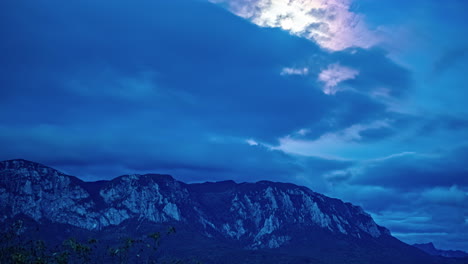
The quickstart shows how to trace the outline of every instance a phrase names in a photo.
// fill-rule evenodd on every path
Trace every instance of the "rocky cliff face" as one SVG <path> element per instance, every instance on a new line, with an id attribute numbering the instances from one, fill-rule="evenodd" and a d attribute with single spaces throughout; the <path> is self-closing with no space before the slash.
<path id="1" fill-rule="evenodd" d="M 214 183 L 192 184 L 188 186 L 190 192 L 208 218 L 199 218 L 207 230 L 211 229 L 233 239 L 248 241 L 250 247 L 255 248 L 267 247 L 272 248 L 280 247 L 291 239 L 292 234 L 309 234 L 315 229 L 321 229 L 333 234 L 351 236 L 358 239 L 366 237 L 378 237 L 390 234 L 388 230 L 377 225 L 370 216 L 359 207 L 315 193 L 309 189 L 291 184 L 277 183 L 264 181 L 255 183 L 243 183 L 239 184 L 230 181 Z"/>
<path id="2" fill-rule="evenodd" d="M 40 164 L 22 160 L 0 161 L 0 220 L 5 221 L 19 215 L 25 215 L 39 222 L 43 220 L 59 223 L 64 223 L 91 230 L 98 230 L 111 225 L 118 225 L 129 219 L 142 219 L 157 223 L 167 223 L 174 222 L 194 226 L 207 237 L 220 237 L 239 242 L 247 248 L 276 248 L 286 244 L 297 234 L 310 235 L 315 230 L 321 230 L 330 234 L 351 237 L 355 239 L 378 238 L 390 235 L 387 229 L 377 225 L 370 216 L 359 207 L 314 192 L 307 188 L 289 184 L 269 182 L 245 183 L 238 184 L 231 181 L 213 183 L 187 184 L 174 180 L 171 176 L 154 174 L 140 175 L 125 175 L 110 181 L 85 182 Z"/>

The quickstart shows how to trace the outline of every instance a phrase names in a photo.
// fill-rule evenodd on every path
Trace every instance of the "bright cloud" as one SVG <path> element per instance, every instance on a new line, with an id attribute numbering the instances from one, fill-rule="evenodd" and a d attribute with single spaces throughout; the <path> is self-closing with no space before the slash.
<path id="1" fill-rule="evenodd" d="M 230 10 L 237 15 L 247 19 L 260 26 L 281 28 L 291 33 L 314 41 L 324 48 L 334 51 L 342 50 L 353 46 L 367 48 L 375 44 L 378 40 L 375 34 L 368 29 L 365 23 L 362 15 L 350 11 L 351 0 L 209 0 L 215 3 L 227 3 Z"/>
<path id="2" fill-rule="evenodd" d="M 318 76 L 318 80 L 324 83 L 323 91 L 325 94 L 332 95 L 339 91 L 338 85 L 342 82 L 347 80 L 354 79 L 359 73 L 359 71 L 348 67 L 342 66 L 337 63 L 328 66 L 328 68 L 322 71 Z"/>
<path id="3" fill-rule="evenodd" d="M 294 68 L 287 67 L 283 68 L 280 74 L 283 75 L 307 75 L 309 71 L 309 69 L 305 67 L 303 68 Z"/>
<path id="4" fill-rule="evenodd" d="M 361 133 L 370 130 L 390 127 L 390 121 L 386 120 L 378 120 L 368 124 L 356 124 L 337 132 L 331 133 L 327 133 L 315 140 L 309 140 L 299 139 L 289 136 L 284 137 L 279 139 L 280 145 L 274 148 L 288 153 L 309 156 L 321 157 L 327 159 L 334 159 L 339 160 L 352 158 L 342 154 L 346 154 L 346 150 L 358 148 L 359 142 L 362 138 Z"/>
<path id="5" fill-rule="evenodd" d="M 245 140 L 247 141 L 245 142 L 251 146 L 255 146 L 259 145 L 257 141 L 256 143 L 256 141 L 252 139 L 247 139 L 249 140 Z"/>

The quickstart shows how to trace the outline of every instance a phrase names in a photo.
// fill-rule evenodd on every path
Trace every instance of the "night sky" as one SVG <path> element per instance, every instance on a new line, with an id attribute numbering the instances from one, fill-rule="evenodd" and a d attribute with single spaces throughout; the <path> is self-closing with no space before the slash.
<path id="1" fill-rule="evenodd" d="M 374 217 L 376 222 L 389 228 L 393 235 L 408 243 L 433 241 L 438 248 L 468 250 L 468 119 L 468 2 L 463 0 L 206 0 L 122 1 L 0 0 L 0 160 L 22 158 L 42 163 L 87 180 L 110 179 L 126 173 L 169 173 L 179 180 L 190 182 L 232 180 L 237 182 L 266 180 L 288 182 L 306 186 L 318 192 L 360 205 Z"/>

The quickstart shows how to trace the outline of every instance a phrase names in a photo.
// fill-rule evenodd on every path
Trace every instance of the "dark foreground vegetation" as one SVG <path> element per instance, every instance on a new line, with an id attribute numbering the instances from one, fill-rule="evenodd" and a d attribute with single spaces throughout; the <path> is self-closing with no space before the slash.
<path id="1" fill-rule="evenodd" d="M 59 243 L 53 243 L 40 239 L 34 239 L 35 235 L 23 225 L 23 221 L 17 220 L 6 228 L 0 235 L 0 263 L 25 263 L 45 264 L 54 263 L 58 264 L 75 263 L 167 263 L 175 264 L 178 263 L 202 263 L 192 259 L 167 259 L 160 251 L 160 246 L 166 237 L 176 233 L 175 227 L 169 226 L 164 232 L 158 231 L 139 237 L 121 237 L 115 241 L 102 241 L 96 238 L 80 239 L 72 237 L 66 239 Z M 35 232 L 39 233 L 38 228 Z"/>

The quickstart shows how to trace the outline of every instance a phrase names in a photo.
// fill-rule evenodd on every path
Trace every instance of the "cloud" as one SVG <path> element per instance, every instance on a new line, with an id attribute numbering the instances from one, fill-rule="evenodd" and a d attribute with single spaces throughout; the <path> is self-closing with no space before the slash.
<path id="1" fill-rule="evenodd" d="M 463 145 L 457 148 L 446 151 L 439 150 L 435 153 L 426 154 L 411 152 L 400 153 L 377 159 L 358 161 L 346 168 L 325 173 L 324 178 L 328 183 L 328 195 L 351 201 L 360 205 L 371 213 L 378 223 L 389 228 L 396 237 L 408 243 L 434 242 L 441 248 L 466 250 L 468 246 L 466 239 L 462 239 L 459 235 L 468 232 L 468 227 L 465 223 L 468 212 L 466 205 L 468 198 L 468 186 L 466 165 L 467 147 Z"/>
<path id="2" fill-rule="evenodd" d="M 419 199 L 421 192 L 412 192 L 412 194 L 406 199 L 397 203 L 393 202 L 393 209 L 383 210 L 378 213 L 372 214 L 376 222 L 389 228 L 394 236 L 409 244 L 420 243 L 434 242 L 438 248 L 447 249 L 457 249 L 466 250 L 468 245 L 466 240 L 458 235 L 465 234 L 468 230 L 468 226 L 463 224 L 465 217 L 468 212 L 463 204 L 453 205 L 448 205 L 434 204 L 423 199 Z M 378 195 L 373 198 L 378 199 Z M 405 195 L 401 193 L 398 195 Z"/>
<path id="3" fill-rule="evenodd" d="M 405 96 L 411 87 L 412 81 L 412 73 L 406 68 L 388 58 L 388 52 L 378 47 L 373 47 L 368 49 L 354 49 L 353 52 L 337 52 L 331 55 L 333 57 L 342 65 L 359 71 L 359 75 L 353 79 L 348 81 L 347 84 L 355 89 L 356 91 L 370 95 L 378 93 L 395 98 L 401 98 Z"/>
<path id="4" fill-rule="evenodd" d="M 331 171 L 348 167 L 351 163 L 325 160 L 313 157 L 296 157 L 277 150 L 270 149 L 254 141 L 220 135 L 207 135 L 206 132 L 183 122 L 173 124 L 169 127 L 148 131 L 144 120 L 134 119 L 118 126 L 111 121 L 102 121 L 101 125 L 87 128 L 79 124 L 63 126 L 49 125 L 30 126 L 19 128 L 0 126 L 0 145 L 5 146 L 0 151 L 0 160 L 19 158 L 40 162 L 86 180 L 110 179 L 123 174 L 138 173 L 165 173 L 173 175 L 176 179 L 189 182 L 206 181 L 216 181 L 230 179 L 239 182 L 253 182 L 261 180 L 288 182 L 304 185 L 303 175 L 318 175 Z M 321 180 L 318 176 L 308 181 L 316 189 L 320 189 Z M 109 125 L 115 126 L 110 130 Z"/>
<path id="5" fill-rule="evenodd" d="M 342 180 L 336 181 L 332 180 L 328 195 L 334 196 L 347 201 L 351 201 L 361 206 L 370 213 L 377 223 L 390 229 L 394 236 L 409 244 L 427 242 L 436 242 L 437 247 L 448 249 L 459 249 L 466 250 L 468 245 L 466 240 L 458 235 L 468 233 L 468 225 L 464 224 L 468 211 L 466 207 L 466 195 L 467 187 L 431 187 L 423 188 L 416 186 L 403 190 L 383 184 L 379 185 L 357 184 L 350 182 L 349 176 Z"/>
<path id="6" fill-rule="evenodd" d="M 245 140 L 247 141 L 245 142 L 251 146 L 255 146 L 259 145 L 259 143 L 252 139 L 248 139 L 249 140 Z"/>
<path id="7" fill-rule="evenodd" d="M 367 48 L 379 42 L 376 34 L 372 33 L 364 21 L 363 15 L 352 12 L 350 0 L 280 0 L 209 0 L 215 3 L 227 3 L 227 8 L 237 15 L 247 19 L 260 26 L 265 27 L 275 27 L 280 28 L 294 34 L 314 41 L 322 47 L 333 51 L 346 49 L 353 46 Z"/>
<path id="8" fill-rule="evenodd" d="M 314 140 L 303 139 L 293 135 L 290 135 L 280 138 L 279 145 L 274 147 L 274 149 L 278 149 L 284 151 L 284 152 L 308 156 L 313 156 L 331 159 L 336 159 L 340 160 L 347 159 L 354 159 L 353 154 L 347 155 L 347 150 L 365 147 L 359 144 L 361 141 L 365 140 L 368 134 L 375 130 L 388 129 L 391 125 L 391 120 L 377 120 L 367 124 L 356 124 L 339 131 L 326 133 Z M 381 134 L 378 136 L 386 136 L 386 134 L 379 133 Z"/>
<path id="9" fill-rule="evenodd" d="M 91 125 L 103 119 L 111 119 L 118 123 L 124 122 L 127 117 L 141 119 L 149 117 L 147 130 L 157 129 L 182 119 L 199 123 L 199 128 L 212 133 L 256 140 L 275 144 L 279 138 L 303 128 L 317 133 L 342 128 L 358 122 L 366 122 L 374 116 L 385 114 L 385 106 L 365 95 L 342 92 L 330 99 L 319 90 L 321 84 L 310 78 L 285 78 L 279 74 L 284 67 L 284 73 L 297 73 L 315 75 L 326 65 L 345 59 L 349 62 L 354 55 L 339 54 L 331 55 L 310 41 L 273 28 L 260 28 L 227 12 L 216 5 L 199 1 L 176 1 L 170 4 L 148 1 L 129 7 L 121 1 L 116 1 L 114 8 L 98 26 L 93 22 L 101 19 L 100 14 L 107 9 L 105 5 L 88 1 L 91 7 L 79 3 L 64 5 L 59 1 L 52 1 L 56 12 L 52 12 L 44 5 L 35 6 L 30 17 L 21 23 L 15 14 L 21 14 L 25 6 L 20 2 L 5 9 L 11 22 L 18 25 L 15 32 L 2 32 L 9 42 L 0 44 L 3 49 L 8 45 L 21 48 L 26 60 L 22 63 L 13 55 L 5 57 L 5 87 L 17 87 L 7 91 L 2 113 L 14 111 L 18 107 L 30 107 L 40 102 L 50 106 L 32 111 L 17 111 L 15 119 L 5 116 L 2 120 L 6 124 L 29 123 L 62 124 L 79 121 Z M 370 50 L 354 53 L 360 61 L 363 53 L 370 52 L 378 57 L 383 56 Z M 35 31 L 27 43 L 22 42 L 22 36 Z M 316 126 L 332 118 L 334 126 Z M 43 23 L 36 23 L 36 17 L 50 17 Z M 316 63 L 307 63 L 310 58 L 317 58 Z M 238 32 L 236 37 L 230 32 Z M 290 67 L 286 65 L 305 65 Z M 207 19 L 196 19 L 201 16 Z"/>
<path id="10" fill-rule="evenodd" d="M 323 92 L 328 95 L 332 95 L 339 91 L 338 85 L 342 82 L 347 80 L 354 79 L 359 73 L 359 71 L 348 67 L 342 66 L 337 63 L 330 65 L 318 75 L 318 80 L 324 83 Z"/>
<path id="11" fill-rule="evenodd" d="M 326 181 L 333 184 L 333 183 L 337 183 L 344 182 L 348 180 L 352 177 L 352 175 L 349 171 L 343 170 L 336 170 L 329 173 L 326 173 L 324 176 L 325 181 Z"/>
<path id="12" fill-rule="evenodd" d="M 463 116 L 449 115 L 432 115 L 431 117 L 427 117 L 421 120 L 416 132 L 419 135 L 432 135 L 449 131 L 451 134 L 455 134 L 459 132 L 465 133 L 468 129 L 468 119 Z"/>
<path id="13" fill-rule="evenodd" d="M 346 201 L 351 201 L 356 204 L 361 206 L 366 210 L 374 214 L 384 211 L 394 211 L 402 204 L 406 204 L 408 200 L 413 195 L 408 193 L 402 193 L 397 190 L 381 185 L 374 185 L 356 184 L 350 183 L 350 180 L 353 176 L 350 170 L 338 170 L 335 172 L 325 174 L 324 178 L 327 182 L 329 187 L 327 194 L 333 197 L 337 197 Z M 335 177 L 339 175 L 339 179 Z"/>
<path id="14" fill-rule="evenodd" d="M 239 181 L 254 181 L 264 179 L 287 179 L 301 170 L 300 164 L 296 164 L 296 160 L 278 151 L 272 151 L 260 146 L 250 146 L 237 139 L 223 138 L 214 139 L 195 132 L 194 128 L 183 124 L 177 124 L 179 130 L 193 131 L 191 134 L 183 133 L 168 138 L 169 134 L 174 133 L 172 129 L 162 128 L 157 131 L 144 131 L 145 124 L 138 120 L 134 120 L 110 130 L 105 122 L 100 126 L 95 126 L 91 128 L 83 128 L 78 125 L 74 126 L 53 126 L 49 125 L 31 126 L 24 129 L 0 126 L 1 137 L 0 142 L 3 145 L 9 142 L 8 147 L 2 148 L 0 159 L 23 158 L 44 163 L 51 166 L 55 166 L 59 169 L 66 168 L 68 172 L 80 177 L 86 176 L 101 179 L 105 176 L 112 178 L 124 173 L 150 172 L 169 173 L 182 180 L 212 180 L 229 178 Z M 90 175 L 86 168 L 93 167 L 108 167 L 112 172 L 116 167 L 122 170 L 118 175 Z"/>
<path id="15" fill-rule="evenodd" d="M 393 156 L 386 159 L 376 160 L 362 165 L 358 172 L 352 177 L 351 182 L 355 184 L 376 185 L 386 186 L 403 190 L 419 188 L 427 188 L 432 186 L 449 187 L 455 185 L 459 185 L 468 186 L 468 179 L 466 176 L 467 170 L 464 164 L 468 161 L 464 155 L 468 149 L 464 146 L 443 154 L 418 154 L 420 153 Z"/>
<path id="16" fill-rule="evenodd" d="M 283 75 L 307 75 L 309 70 L 307 69 L 309 68 L 294 68 L 286 67 L 282 69 L 280 74 Z"/>
<path id="17" fill-rule="evenodd" d="M 455 205 L 459 204 L 460 205 L 465 204 L 468 200 L 468 193 L 460 189 L 457 185 L 454 185 L 450 187 L 440 187 L 432 188 L 427 190 L 422 193 L 422 198 L 431 203 L 438 204 L 445 204 L 450 205 L 455 204 Z"/>

